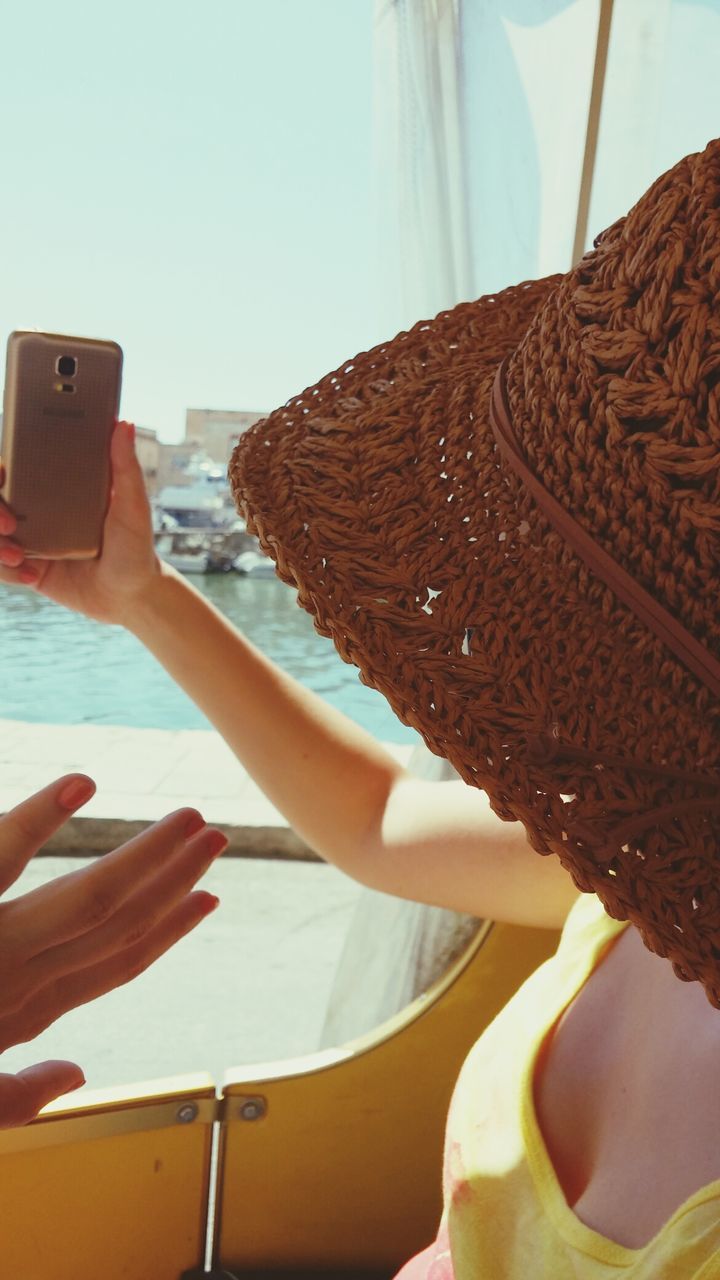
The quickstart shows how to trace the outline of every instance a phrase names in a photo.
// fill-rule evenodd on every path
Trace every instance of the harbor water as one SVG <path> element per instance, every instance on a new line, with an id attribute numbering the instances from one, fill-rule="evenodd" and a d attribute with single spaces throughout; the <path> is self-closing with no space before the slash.
<path id="1" fill-rule="evenodd" d="M 65 610 L 30 591 L 0 586 L 0 717 L 33 722 L 122 725 L 140 728 L 208 729 L 208 721 L 137 640 L 122 628 L 102 625 Z M 396 718 L 381 695 L 361 684 L 356 669 L 340 660 L 331 641 L 317 634 L 309 616 L 297 605 L 295 593 L 277 578 L 252 578 L 230 573 L 192 576 L 193 583 L 274 662 L 383 741 L 408 744 L 417 740 L 415 734 Z"/>

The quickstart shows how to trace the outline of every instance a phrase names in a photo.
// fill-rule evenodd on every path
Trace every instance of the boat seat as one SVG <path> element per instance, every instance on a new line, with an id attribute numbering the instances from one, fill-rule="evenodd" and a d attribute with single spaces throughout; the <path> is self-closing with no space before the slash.
<path id="1" fill-rule="evenodd" d="M 330 1270 L 321 1270 L 311 1268 L 251 1269 L 232 1272 L 225 1270 L 213 1270 L 209 1272 L 196 1269 L 182 1274 L 181 1280 L 392 1280 L 392 1274 L 385 1269 L 359 1269 L 355 1268 L 338 1270 L 335 1266 Z"/>
<path id="2" fill-rule="evenodd" d="M 6 1280 L 174 1280 L 204 1257 L 208 1214 L 208 1187 L 213 1125 L 217 1106 L 215 1083 L 204 1074 L 156 1081 L 151 1085 L 87 1091 L 80 1106 L 53 1104 L 34 1122 L 23 1128 L 0 1131 L 0 1182 L 2 1186 L 2 1219 L 0 1223 L 0 1274 Z"/>
<path id="3" fill-rule="evenodd" d="M 206 1074 L 88 1093 L 76 1107 L 56 1102 L 26 1128 L 0 1131 L 0 1178 L 3 1188 L 0 1252 L 2 1276 L 41 1280 L 177 1280 L 201 1270 L 209 1235 L 216 1280 L 331 1280 L 386 1280 L 435 1236 L 441 1210 L 440 1174 L 445 1117 L 455 1077 L 470 1046 L 527 975 L 554 951 L 558 937 L 553 932 L 486 923 L 448 972 L 406 1009 L 371 1032 L 347 1044 L 296 1060 L 233 1069 L 226 1075 L 221 1097 Z M 216 1181 L 210 1206 L 213 1124 L 218 1128 Z"/>
<path id="4" fill-rule="evenodd" d="M 224 1083 L 220 1168 L 213 1251 L 214 1265 L 240 1276 L 262 1275 L 264 1268 L 286 1268 L 286 1274 L 342 1277 L 353 1269 L 380 1277 L 392 1275 L 435 1237 L 441 1214 L 441 1171 L 445 1120 L 454 1083 L 465 1056 L 483 1030 L 529 974 L 555 951 L 557 932 L 484 922 L 464 953 L 443 976 L 407 1008 L 371 1032 L 343 1046 L 298 1059 L 227 1072 Z"/>

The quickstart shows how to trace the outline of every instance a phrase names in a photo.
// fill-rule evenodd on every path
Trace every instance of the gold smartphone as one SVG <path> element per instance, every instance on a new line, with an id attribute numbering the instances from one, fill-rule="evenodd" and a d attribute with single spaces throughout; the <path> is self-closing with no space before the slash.
<path id="1" fill-rule="evenodd" d="M 1 495 L 18 519 L 16 539 L 30 556 L 58 559 L 90 559 L 99 555 L 110 492 L 110 444 L 114 423 L 118 416 L 123 352 L 115 342 L 28 331 L 15 331 L 8 339 L 1 452 L 6 475 Z"/>

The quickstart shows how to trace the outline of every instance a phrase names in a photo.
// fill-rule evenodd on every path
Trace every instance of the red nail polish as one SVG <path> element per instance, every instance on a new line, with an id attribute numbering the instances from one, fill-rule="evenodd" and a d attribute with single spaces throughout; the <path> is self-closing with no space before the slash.
<path id="1" fill-rule="evenodd" d="M 185 837 L 189 838 L 201 831 L 206 824 L 204 818 L 198 813 L 193 813 L 189 819 L 185 827 L 184 832 Z"/>
<path id="2" fill-rule="evenodd" d="M 95 788 L 93 784 L 84 779 L 76 779 L 68 784 L 61 792 L 58 797 L 58 803 L 69 811 L 74 810 L 91 798 L 94 793 Z"/>
<path id="3" fill-rule="evenodd" d="M 222 831 L 214 830 L 209 833 L 206 847 L 209 854 L 213 856 L 223 851 L 229 843 L 228 838 Z"/>

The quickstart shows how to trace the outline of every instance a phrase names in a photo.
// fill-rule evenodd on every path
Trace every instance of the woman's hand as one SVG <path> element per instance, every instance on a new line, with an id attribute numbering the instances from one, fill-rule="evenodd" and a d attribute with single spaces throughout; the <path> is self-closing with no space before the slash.
<path id="1" fill-rule="evenodd" d="M 0 582 L 21 583 L 72 609 L 103 622 L 118 623 L 127 620 L 128 612 L 166 569 L 155 554 L 150 507 L 141 468 L 135 454 L 133 425 L 120 421 L 114 428 L 111 445 L 112 487 L 111 500 L 105 522 L 101 555 L 95 560 L 48 560 L 25 557 L 22 548 L 14 538 L 17 527 L 14 513 L 0 500 Z"/>
<path id="2" fill-rule="evenodd" d="M 221 832 L 206 825 L 197 810 L 185 808 L 172 813 L 113 852 L 28 893 L 0 903 L 0 1051 L 34 1038 L 64 1013 L 132 980 L 210 913 L 219 902 L 212 894 L 192 888 L 227 843 Z M 83 775 L 70 775 L 56 781 L 0 817 L 0 895 L 13 884 L 36 851 L 94 791 L 94 783 Z M 13 1075 L 0 1075 L 0 1128 L 29 1122 L 48 1101 L 83 1084 L 82 1069 L 70 1062 L 44 1062 Z"/>
<path id="3" fill-rule="evenodd" d="M 15 1074 L 0 1074 L 0 1129 L 25 1125 L 35 1118 L 41 1109 L 56 1098 L 80 1087 L 85 1083 L 82 1070 L 71 1062 L 52 1060 L 33 1065 Z"/>

